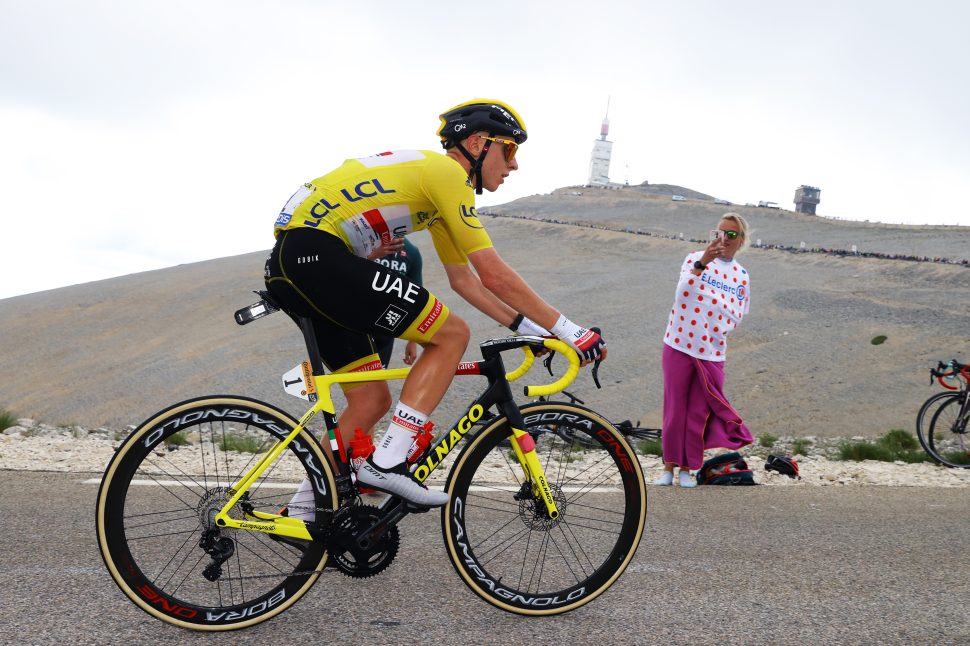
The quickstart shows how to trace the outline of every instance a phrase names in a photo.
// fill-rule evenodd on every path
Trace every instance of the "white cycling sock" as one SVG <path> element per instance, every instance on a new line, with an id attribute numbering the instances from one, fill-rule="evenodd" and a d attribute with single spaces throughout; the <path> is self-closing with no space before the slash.
<path id="1" fill-rule="evenodd" d="M 292 518 L 295 518 L 306 521 L 313 521 L 315 516 L 315 502 L 311 484 L 308 478 L 304 478 L 293 496 L 287 506 L 287 515 Z"/>
<path id="2" fill-rule="evenodd" d="M 384 469 L 390 468 L 404 461 L 416 435 L 422 429 L 429 416 L 399 402 L 396 408 L 387 431 L 376 448 L 372 459 L 377 466 Z"/>

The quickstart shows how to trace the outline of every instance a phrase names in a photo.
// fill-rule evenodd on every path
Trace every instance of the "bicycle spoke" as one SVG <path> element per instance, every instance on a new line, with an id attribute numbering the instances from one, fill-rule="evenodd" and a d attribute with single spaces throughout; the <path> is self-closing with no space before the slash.
<path id="1" fill-rule="evenodd" d="M 326 478 L 325 494 L 315 490 L 313 506 L 336 509 L 335 482 L 319 443 L 307 433 L 300 433 L 252 482 L 231 507 L 227 503 L 238 496 L 233 488 L 261 459 L 264 452 L 285 438 L 296 422 L 265 404 L 239 398 L 205 398 L 174 405 L 134 431 L 118 450 L 99 493 L 98 510 L 99 546 L 119 587 L 149 613 L 173 623 L 193 622 L 208 630 L 235 626 L 272 607 L 274 613 L 301 598 L 325 563 L 326 545 L 309 539 L 301 550 L 264 532 L 215 524 L 216 515 L 224 511 L 232 521 L 261 522 L 252 511 L 279 512 L 309 473 Z M 164 444 L 178 432 L 180 441 L 167 451 Z M 146 579 L 152 587 L 142 589 Z"/>
<path id="2" fill-rule="evenodd" d="M 951 393 L 942 393 L 930 398 L 923 406 L 918 417 L 918 436 L 921 443 L 930 456 L 945 466 L 960 468 L 970 468 L 970 454 L 967 449 L 970 445 L 967 436 L 967 420 L 970 415 L 970 391 L 962 391 Z M 927 416 L 931 417 L 929 423 L 925 421 Z"/>
<path id="3" fill-rule="evenodd" d="M 510 456 L 509 429 L 500 420 L 483 429 L 457 461 L 453 494 L 463 500 L 444 525 L 452 562 L 475 593 L 504 609 L 525 614 L 552 614 L 577 607 L 601 592 L 630 560 L 642 533 L 646 491 L 637 464 L 632 469 L 627 462 L 631 450 L 612 425 L 579 406 L 557 403 L 537 403 L 523 408 L 525 420 L 556 419 L 555 431 L 546 423 L 523 429 L 536 439 L 536 450 L 559 515 L 550 517 L 543 498 L 521 485 L 519 461 Z"/>

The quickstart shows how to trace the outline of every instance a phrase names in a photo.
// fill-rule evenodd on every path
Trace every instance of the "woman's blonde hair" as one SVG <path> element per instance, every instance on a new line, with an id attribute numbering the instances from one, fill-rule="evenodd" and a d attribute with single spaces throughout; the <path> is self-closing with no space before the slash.
<path id="1" fill-rule="evenodd" d="M 742 240 L 742 242 L 738 249 L 738 252 L 742 251 L 750 245 L 749 231 L 748 222 L 739 214 L 730 212 L 724 214 L 721 218 L 721 220 L 731 220 L 735 222 L 739 230 Z"/>

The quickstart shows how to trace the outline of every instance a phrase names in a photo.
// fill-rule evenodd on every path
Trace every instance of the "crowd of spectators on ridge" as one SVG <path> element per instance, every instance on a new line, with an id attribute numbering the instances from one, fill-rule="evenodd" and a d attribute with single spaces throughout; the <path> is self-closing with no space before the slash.
<path id="1" fill-rule="evenodd" d="M 970 259 L 958 259 L 910 254 L 890 253 L 821 247 L 809 247 L 802 243 L 798 246 L 768 243 L 764 243 L 759 239 L 750 243 L 752 248 L 777 250 L 795 253 L 817 253 L 837 256 L 938 263 L 970 267 Z M 603 230 L 675 240 L 679 240 L 706 245 L 708 240 L 690 238 L 683 235 L 663 234 L 630 227 L 618 227 L 591 223 L 562 220 L 554 218 L 534 217 L 519 215 L 491 213 L 483 209 L 478 212 L 479 216 L 503 217 Z"/>

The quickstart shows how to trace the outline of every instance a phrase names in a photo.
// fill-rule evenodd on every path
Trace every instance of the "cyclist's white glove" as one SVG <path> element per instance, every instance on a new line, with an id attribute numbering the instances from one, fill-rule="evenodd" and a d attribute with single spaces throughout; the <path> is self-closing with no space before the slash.
<path id="1" fill-rule="evenodd" d="M 558 321 L 551 329 L 552 333 L 575 349 L 584 360 L 591 361 L 601 360 L 606 342 L 596 329 L 590 329 L 579 326 L 568 320 L 565 316 L 561 315 Z"/>
<path id="2" fill-rule="evenodd" d="M 517 316 L 509 326 L 510 329 L 520 335 L 541 336 L 552 336 L 551 333 L 540 326 L 524 315 L 518 314 Z"/>

